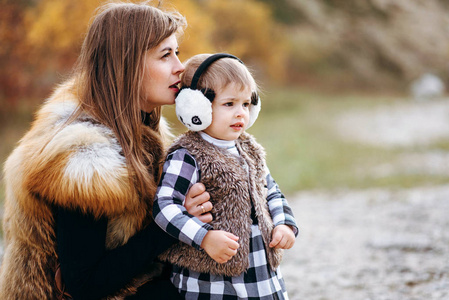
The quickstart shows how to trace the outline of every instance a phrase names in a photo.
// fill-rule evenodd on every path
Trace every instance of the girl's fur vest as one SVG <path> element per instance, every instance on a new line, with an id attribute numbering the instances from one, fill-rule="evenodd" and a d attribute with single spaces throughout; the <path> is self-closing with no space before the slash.
<path id="1" fill-rule="evenodd" d="M 269 248 L 268 245 L 271 240 L 271 235 L 274 225 L 268 209 L 267 199 L 265 152 L 250 134 L 243 133 L 236 142 L 236 146 L 240 154 L 239 158 L 220 148 L 213 145 L 206 141 L 196 132 L 187 132 L 186 134 L 178 138 L 170 148 L 169 153 L 184 147 L 195 159 L 199 167 L 201 176 L 200 180 L 205 186 L 210 195 L 213 206 L 212 212 L 214 219 L 210 224 L 216 229 L 224 230 L 232 233 L 239 237 L 240 246 L 235 256 L 225 264 L 219 264 L 209 257 L 207 253 L 180 242 L 168 250 L 162 255 L 162 259 L 197 272 L 234 276 L 238 275 L 247 270 L 249 262 L 249 243 L 251 235 L 251 208 L 253 203 L 259 227 L 264 241 L 267 254 L 267 260 L 273 271 L 279 266 L 282 256 L 282 250 Z"/>
<path id="2" fill-rule="evenodd" d="M 106 247 L 112 249 L 124 244 L 150 220 L 150 204 L 140 198 L 133 183 L 133 175 L 128 170 L 121 148 L 112 131 L 83 112 L 73 123 L 63 126 L 80 103 L 72 92 L 72 82 L 68 82 L 58 88 L 39 111 L 29 131 L 22 139 L 5 164 L 4 170 L 6 190 L 6 200 L 4 206 L 3 226 L 5 241 L 5 251 L 0 271 L 0 300 L 23 299 L 55 299 L 55 270 L 58 260 L 56 250 L 54 208 L 60 206 L 72 209 L 76 208 L 97 216 L 106 216 L 108 220 Z M 163 146 L 159 134 L 144 125 L 144 139 L 157 161 L 162 158 Z M 138 279 L 134 279 L 134 283 L 107 299 L 123 299 L 123 295 L 135 292 Z M 156 184 L 147 188 L 155 192 Z"/>

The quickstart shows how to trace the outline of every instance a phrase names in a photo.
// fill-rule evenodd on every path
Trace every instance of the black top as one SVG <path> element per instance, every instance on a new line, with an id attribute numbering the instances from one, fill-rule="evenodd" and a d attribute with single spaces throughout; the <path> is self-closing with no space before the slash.
<path id="1" fill-rule="evenodd" d="M 105 246 L 108 221 L 106 217 L 96 219 L 91 215 L 75 210 L 70 210 L 59 207 L 56 212 L 56 231 L 57 251 L 63 279 L 68 291 L 74 299 L 99 299 L 113 294 L 122 288 L 134 278 L 141 273 L 164 251 L 176 241 L 153 222 L 147 227 L 128 240 L 127 244 L 108 251 Z M 151 282 L 140 288 L 136 296 L 130 297 L 134 299 L 168 299 L 167 295 L 172 299 L 179 297 L 173 285 L 166 278 Z M 151 114 L 142 111 L 142 123 L 148 126 L 151 119 Z"/>
<path id="2" fill-rule="evenodd" d="M 76 211 L 58 208 L 57 212 L 56 227 L 57 251 L 63 279 L 67 289 L 74 299 L 98 299 L 112 294 L 122 288 L 137 275 L 143 272 L 148 265 L 161 253 L 176 241 L 163 231 L 153 222 L 143 230 L 134 236 L 124 245 L 112 250 L 105 249 L 106 233 L 108 220 L 104 217 L 96 221 L 93 216 Z"/>

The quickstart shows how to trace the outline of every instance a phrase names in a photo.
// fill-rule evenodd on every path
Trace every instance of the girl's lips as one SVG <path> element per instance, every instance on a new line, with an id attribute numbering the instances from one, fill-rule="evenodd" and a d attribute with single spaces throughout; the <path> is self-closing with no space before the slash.
<path id="1" fill-rule="evenodd" d="M 237 122 L 239 123 L 231 124 L 233 125 L 229 126 L 235 130 L 239 130 L 243 128 L 244 124 L 243 122 Z"/>

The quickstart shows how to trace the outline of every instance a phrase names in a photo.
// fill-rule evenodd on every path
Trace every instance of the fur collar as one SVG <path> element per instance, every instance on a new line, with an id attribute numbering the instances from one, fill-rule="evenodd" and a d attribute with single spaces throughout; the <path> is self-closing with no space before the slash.
<path id="1" fill-rule="evenodd" d="M 0 299 L 53 299 L 53 288 L 54 272 L 57 261 L 54 221 L 52 210 L 53 206 L 76 208 L 94 215 L 108 217 L 106 247 L 112 249 L 123 244 L 151 220 L 151 200 L 144 201 L 139 196 L 133 184 L 133 174 L 129 172 L 120 146 L 112 131 L 88 115 L 82 113 L 74 122 L 62 127 L 79 105 L 77 98 L 72 92 L 73 83 L 69 81 L 59 87 L 38 112 L 31 128 L 7 160 L 4 167 L 6 194 L 3 224 L 5 236 L 5 252 L 0 275 Z M 154 156 L 154 169 L 158 166 L 161 159 L 163 147 L 159 133 L 153 131 L 144 124 L 144 139 Z M 149 187 L 154 195 L 156 189 L 156 185 Z"/>

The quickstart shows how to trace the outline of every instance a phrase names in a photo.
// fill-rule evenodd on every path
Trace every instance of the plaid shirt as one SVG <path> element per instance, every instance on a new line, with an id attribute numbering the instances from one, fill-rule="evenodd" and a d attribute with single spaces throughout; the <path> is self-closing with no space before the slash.
<path id="1" fill-rule="evenodd" d="M 250 241 L 249 269 L 241 275 L 232 277 L 199 273 L 177 266 L 173 267 L 172 281 L 183 296 L 188 299 L 288 299 L 283 279 L 279 269 L 273 272 L 267 264 L 265 248 L 260 231 L 257 225 L 252 225 L 252 235 Z M 164 165 L 161 181 L 157 191 L 153 211 L 156 223 L 169 234 L 187 244 L 199 249 L 203 239 L 207 232 L 213 227 L 188 214 L 183 204 L 188 189 L 195 183 L 200 181 L 200 171 L 194 158 L 184 149 L 178 149 L 169 155 Z M 296 236 L 298 232 L 297 225 L 287 201 L 276 183 L 267 171 L 267 181 L 268 193 L 267 200 L 269 210 L 275 225 L 285 224 L 293 226 Z"/>

